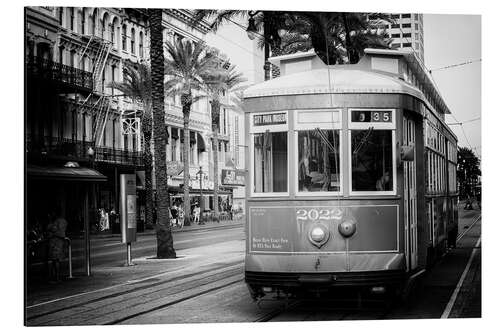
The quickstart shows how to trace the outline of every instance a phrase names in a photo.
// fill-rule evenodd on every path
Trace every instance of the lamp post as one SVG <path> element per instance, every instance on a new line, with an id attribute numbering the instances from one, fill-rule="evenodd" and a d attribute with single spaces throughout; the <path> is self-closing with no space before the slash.
<path id="1" fill-rule="evenodd" d="M 200 193 L 199 200 L 200 210 L 199 223 L 200 225 L 204 225 L 205 224 L 202 219 L 201 216 L 203 211 L 202 206 L 203 206 L 202 189 L 202 181 L 203 173 L 202 166 L 200 166 L 199 170 L 197 173 L 198 176 L 199 174 L 199 179 Z"/>

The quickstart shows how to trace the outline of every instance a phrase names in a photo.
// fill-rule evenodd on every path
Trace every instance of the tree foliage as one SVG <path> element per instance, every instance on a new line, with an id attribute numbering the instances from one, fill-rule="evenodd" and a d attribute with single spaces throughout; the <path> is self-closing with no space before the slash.
<path id="1" fill-rule="evenodd" d="M 474 190 L 474 186 L 478 184 L 479 176 L 481 176 L 480 163 L 478 158 L 471 149 L 464 147 L 459 147 L 457 157 L 458 161 L 457 180 L 459 184 L 460 188 L 460 192 L 461 196 L 465 196 L 473 194 Z"/>

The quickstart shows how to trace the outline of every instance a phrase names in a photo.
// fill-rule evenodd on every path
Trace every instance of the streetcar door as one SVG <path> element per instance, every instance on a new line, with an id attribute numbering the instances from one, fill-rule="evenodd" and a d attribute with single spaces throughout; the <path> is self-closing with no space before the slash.
<path id="1" fill-rule="evenodd" d="M 416 200 L 417 196 L 416 185 L 416 153 L 415 158 L 411 161 L 404 161 L 404 210 L 406 238 L 405 247 L 407 266 L 411 269 L 415 269 L 417 266 L 417 214 L 417 204 Z M 403 145 L 411 146 L 415 147 L 415 122 L 411 119 L 404 117 L 403 120 Z"/>

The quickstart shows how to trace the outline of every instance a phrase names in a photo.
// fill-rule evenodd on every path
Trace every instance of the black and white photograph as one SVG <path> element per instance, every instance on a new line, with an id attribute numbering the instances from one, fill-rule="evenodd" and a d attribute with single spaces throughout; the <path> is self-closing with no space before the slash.
<path id="1" fill-rule="evenodd" d="M 231 332 L 245 323 L 248 330 L 288 327 L 269 323 L 322 322 L 321 329 L 339 329 L 344 321 L 352 328 L 367 322 L 382 330 L 381 323 L 400 323 L 400 330 L 422 321 L 459 331 L 479 325 L 485 317 L 485 293 L 483 269 L 494 275 L 495 240 L 491 237 L 487 264 L 482 264 L 483 187 L 491 186 L 493 177 L 483 176 L 482 119 L 483 71 L 483 9 L 460 11 L 408 3 L 394 7 L 366 2 L 351 6 L 347 3 L 306 4 L 206 2 L 147 2 L 104 3 L 55 3 L 31 2 L 14 9 L 23 33 L 16 36 L 23 74 L 15 73 L 21 81 L 15 130 L 22 139 L 17 150 L 20 199 L 17 215 L 8 218 L 23 233 L 13 242 L 20 268 L 18 302 L 22 313 L 18 327 L 179 324 L 233 324 Z M 204 325 L 152 326 L 156 329 L 204 329 Z M 484 154 L 493 155 L 499 150 L 493 146 Z"/>

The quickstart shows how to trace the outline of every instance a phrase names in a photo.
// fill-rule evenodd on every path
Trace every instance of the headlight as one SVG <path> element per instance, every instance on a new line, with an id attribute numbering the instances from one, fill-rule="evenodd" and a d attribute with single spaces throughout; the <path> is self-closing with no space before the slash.
<path id="1" fill-rule="evenodd" d="M 320 242 L 324 240 L 326 235 L 324 230 L 322 228 L 318 227 L 313 227 L 310 233 L 311 235 L 311 239 L 316 242 Z"/>
<path id="2" fill-rule="evenodd" d="M 355 221 L 351 220 L 346 220 L 339 224 L 338 229 L 339 232 L 343 237 L 348 238 L 352 236 L 356 231 L 356 225 Z"/>
<path id="3" fill-rule="evenodd" d="M 330 234 L 330 233 L 327 227 L 322 224 L 319 223 L 313 224 L 309 230 L 309 239 L 312 244 L 319 248 L 327 242 L 329 238 Z"/>

